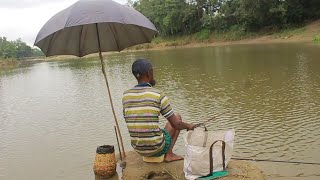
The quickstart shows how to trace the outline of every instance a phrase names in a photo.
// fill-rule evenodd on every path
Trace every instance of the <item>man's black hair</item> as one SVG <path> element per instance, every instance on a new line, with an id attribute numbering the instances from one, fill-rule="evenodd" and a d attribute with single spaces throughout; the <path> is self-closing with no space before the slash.
<path id="1" fill-rule="evenodd" d="M 137 78 L 141 77 L 141 76 L 146 74 L 150 71 L 152 70 L 152 65 L 148 60 L 142 59 L 137 59 L 132 65 L 132 71 L 133 75 Z"/>

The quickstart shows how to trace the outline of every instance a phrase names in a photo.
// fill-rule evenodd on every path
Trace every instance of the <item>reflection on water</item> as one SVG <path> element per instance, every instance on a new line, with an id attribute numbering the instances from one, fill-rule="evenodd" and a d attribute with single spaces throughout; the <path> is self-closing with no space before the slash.
<path id="1" fill-rule="evenodd" d="M 171 100 L 176 112 L 180 113 L 187 122 L 200 122 L 217 116 L 208 126 L 212 130 L 236 128 L 236 137 L 235 156 L 261 159 L 290 160 L 313 162 L 320 162 L 319 150 L 320 146 L 320 76 L 319 47 L 300 44 L 273 44 L 269 45 L 241 45 L 201 48 L 114 54 L 107 57 L 106 65 L 118 117 L 121 117 L 122 108 L 121 103 L 122 92 L 136 84 L 131 72 L 131 64 L 137 58 L 142 57 L 150 59 L 154 65 L 157 87 L 165 92 Z M 92 166 L 96 147 L 103 144 L 116 144 L 112 126 L 113 120 L 98 59 L 93 58 L 80 60 L 39 63 L 31 66 L 0 72 L 0 179 L 68 179 L 94 179 Z M 301 165 L 290 165 L 267 163 L 258 163 L 271 179 L 295 177 L 315 179 L 320 176 L 319 166 Z M 120 124 L 125 141 L 126 149 L 130 149 L 129 138 L 123 119 Z M 182 138 L 177 143 L 176 150 L 180 153 L 184 152 Z"/>

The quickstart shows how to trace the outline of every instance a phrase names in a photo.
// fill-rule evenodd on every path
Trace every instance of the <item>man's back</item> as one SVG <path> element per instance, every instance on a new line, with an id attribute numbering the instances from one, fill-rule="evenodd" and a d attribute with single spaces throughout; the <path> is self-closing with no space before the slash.
<path id="1" fill-rule="evenodd" d="M 168 100 L 166 96 L 158 90 L 152 87 L 149 83 L 145 83 L 137 86 L 129 90 L 124 93 L 122 101 L 123 105 L 123 111 L 124 115 L 131 138 L 131 143 L 133 147 L 136 151 L 142 155 L 146 156 L 150 156 L 156 154 L 161 151 L 164 147 L 164 141 L 163 134 L 159 126 L 159 117 L 161 113 L 165 117 L 170 117 L 173 113 L 173 111 Z"/>
<path id="2" fill-rule="evenodd" d="M 168 162 L 184 159 L 182 157 L 173 153 L 173 148 L 182 129 L 192 130 L 195 126 L 191 124 L 182 121 L 181 116 L 174 114 L 168 99 L 165 95 L 153 87 L 156 83 L 153 74 L 153 69 L 152 65 L 149 61 L 142 59 L 137 59 L 132 65 L 132 73 L 135 77 L 138 83 L 138 85 L 131 89 L 125 92 L 122 100 L 123 106 L 123 113 L 131 138 L 132 147 L 143 156 L 156 156 L 154 157 L 165 155 L 165 160 Z M 162 114 L 168 121 L 163 129 L 159 129 L 159 115 Z"/>

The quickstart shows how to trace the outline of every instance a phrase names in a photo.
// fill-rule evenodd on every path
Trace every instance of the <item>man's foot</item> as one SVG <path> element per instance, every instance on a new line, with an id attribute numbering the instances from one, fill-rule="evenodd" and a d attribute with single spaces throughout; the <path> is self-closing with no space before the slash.
<path id="1" fill-rule="evenodd" d="M 165 155 L 165 162 L 169 162 L 182 160 L 185 159 L 181 156 L 177 155 L 173 153 L 169 153 Z"/>

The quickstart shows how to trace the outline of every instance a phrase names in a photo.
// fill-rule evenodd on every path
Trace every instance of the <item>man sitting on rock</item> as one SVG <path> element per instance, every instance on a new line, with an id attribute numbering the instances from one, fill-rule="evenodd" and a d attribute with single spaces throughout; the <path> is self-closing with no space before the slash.
<path id="1" fill-rule="evenodd" d="M 124 117 L 128 128 L 131 139 L 131 143 L 136 152 L 143 156 L 154 157 L 165 155 L 165 161 L 168 162 L 184 159 L 182 157 L 173 153 L 173 148 L 180 132 L 182 129 L 193 130 L 194 125 L 182 121 L 181 116 L 177 114 L 175 114 L 167 97 L 160 91 L 153 87 L 156 83 L 153 76 L 153 70 L 152 65 L 148 60 L 138 59 L 132 65 L 132 72 L 138 82 L 136 86 L 124 92 L 122 100 Z M 164 129 L 160 129 L 159 124 L 159 117 L 161 113 L 168 121 Z"/>

